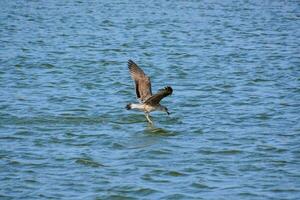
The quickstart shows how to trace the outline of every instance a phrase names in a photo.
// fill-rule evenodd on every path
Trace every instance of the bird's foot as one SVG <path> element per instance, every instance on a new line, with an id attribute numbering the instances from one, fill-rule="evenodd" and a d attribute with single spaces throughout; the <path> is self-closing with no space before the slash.
<path id="1" fill-rule="evenodd" d="M 151 125 L 153 125 L 153 121 L 151 119 L 149 114 L 147 113 L 145 114 L 146 118 Z"/>

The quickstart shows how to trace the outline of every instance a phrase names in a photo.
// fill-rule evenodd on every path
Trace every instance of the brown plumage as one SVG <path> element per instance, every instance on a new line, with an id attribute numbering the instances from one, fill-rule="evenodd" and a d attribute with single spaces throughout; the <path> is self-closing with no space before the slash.
<path id="1" fill-rule="evenodd" d="M 138 67 L 138 65 L 131 60 L 129 60 L 128 63 L 128 67 L 130 71 L 133 81 L 134 79 L 137 98 L 141 100 L 141 102 L 145 102 L 146 100 L 152 96 L 151 84 L 150 79 L 148 76 L 146 76 L 142 69 Z"/>
<path id="2" fill-rule="evenodd" d="M 146 100 L 145 103 L 146 104 L 154 106 L 159 104 L 159 103 L 163 98 L 172 94 L 173 90 L 170 86 L 165 87 L 164 89 L 160 89 L 157 93 Z"/>
<path id="3" fill-rule="evenodd" d="M 138 65 L 131 60 L 128 61 L 128 66 L 131 76 L 135 83 L 136 97 L 140 100 L 141 104 L 128 104 L 125 108 L 129 110 L 132 109 L 136 109 L 140 110 L 144 112 L 148 121 L 152 124 L 153 123 L 150 118 L 149 113 L 153 111 L 157 110 L 165 112 L 169 115 L 168 109 L 164 106 L 161 105 L 160 102 L 163 98 L 172 94 L 173 90 L 170 86 L 168 86 L 163 89 L 159 90 L 156 94 L 152 95 L 151 84 L 151 83 L 150 79 Z"/>

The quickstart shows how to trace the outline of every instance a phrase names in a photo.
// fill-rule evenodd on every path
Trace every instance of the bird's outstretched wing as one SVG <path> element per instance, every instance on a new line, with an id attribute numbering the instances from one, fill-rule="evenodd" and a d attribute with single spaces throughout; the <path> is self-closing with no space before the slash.
<path id="1" fill-rule="evenodd" d="M 156 94 L 150 97 L 150 98 L 145 101 L 145 104 L 151 105 L 155 106 L 153 105 L 158 105 L 159 103 L 163 98 L 172 94 L 173 90 L 170 86 L 165 87 L 164 89 L 160 89 Z"/>
<path id="2" fill-rule="evenodd" d="M 131 60 L 128 61 L 128 66 L 131 76 L 135 83 L 136 94 L 138 99 L 140 99 L 141 102 L 144 102 L 152 96 L 151 86 L 151 82 L 150 79 L 143 71 L 138 65 Z"/>

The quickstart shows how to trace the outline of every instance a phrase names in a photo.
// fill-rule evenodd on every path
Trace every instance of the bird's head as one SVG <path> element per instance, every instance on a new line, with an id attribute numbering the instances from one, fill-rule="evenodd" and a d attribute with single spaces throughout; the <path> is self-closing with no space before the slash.
<path id="1" fill-rule="evenodd" d="M 169 115 L 171 114 L 168 112 L 168 108 L 164 106 L 161 105 L 160 108 L 161 111 L 164 112 L 165 112 Z"/>

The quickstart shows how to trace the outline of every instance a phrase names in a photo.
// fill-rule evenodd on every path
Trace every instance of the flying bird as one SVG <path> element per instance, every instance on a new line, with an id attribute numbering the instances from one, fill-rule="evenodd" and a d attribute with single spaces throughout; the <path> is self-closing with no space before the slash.
<path id="1" fill-rule="evenodd" d="M 132 78 L 135 84 L 135 90 L 137 98 L 139 101 L 139 103 L 131 103 L 127 104 L 126 109 L 128 110 L 135 109 L 141 111 L 145 113 L 146 118 L 150 124 L 154 124 L 150 117 L 149 113 L 153 111 L 159 111 L 166 112 L 169 116 L 168 108 L 160 104 L 160 102 L 163 98 L 168 96 L 172 94 L 173 90 L 170 86 L 168 86 L 164 88 L 159 90 L 156 94 L 152 95 L 151 83 L 150 79 L 144 72 L 136 63 L 129 59 L 128 63 L 128 67 Z"/>

